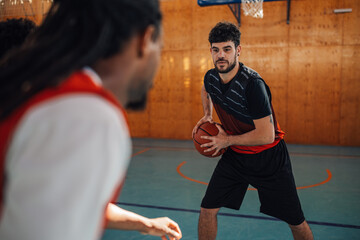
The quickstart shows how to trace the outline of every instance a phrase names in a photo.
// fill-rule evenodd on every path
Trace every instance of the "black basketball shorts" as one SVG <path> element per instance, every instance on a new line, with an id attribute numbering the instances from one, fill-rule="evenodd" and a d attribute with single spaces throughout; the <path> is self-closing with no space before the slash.
<path id="1" fill-rule="evenodd" d="M 297 193 L 289 156 L 285 142 L 282 139 L 277 145 L 271 148 L 257 154 L 243 154 L 237 153 L 229 148 L 222 156 L 217 165 L 214 171 L 200 207 L 210 209 L 224 207 L 239 210 L 248 187 L 250 185 L 257 189 L 260 202 L 261 203 L 260 212 L 274 217 L 284 221 L 292 225 L 299 225 L 305 220 Z"/>

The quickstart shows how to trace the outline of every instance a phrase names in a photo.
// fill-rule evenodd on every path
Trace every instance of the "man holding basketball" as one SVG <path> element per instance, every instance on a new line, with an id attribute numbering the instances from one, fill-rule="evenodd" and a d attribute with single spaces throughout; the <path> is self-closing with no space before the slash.
<path id="1" fill-rule="evenodd" d="M 279 126 L 272 106 L 270 89 L 258 73 L 238 61 L 241 52 L 240 39 L 241 33 L 235 25 L 227 22 L 220 22 L 211 30 L 209 35 L 210 49 L 215 68 L 208 71 L 204 78 L 204 85 L 201 91 L 204 115 L 193 129 L 193 135 L 202 123 L 207 121 L 212 122 L 212 108 L 214 107 L 225 130 L 218 126 L 219 132 L 218 136 L 202 136 L 211 141 L 200 147 L 207 147 L 208 152 L 215 150 L 214 155 L 222 149 L 228 147 L 227 151 L 223 154 L 215 169 L 202 202 L 198 228 L 199 240 L 212 240 L 216 238 L 217 230 L 217 213 L 221 207 L 225 207 L 239 210 L 249 184 L 257 188 L 261 204 L 260 211 L 265 214 L 275 217 L 288 223 L 291 229 L 294 239 L 299 240 L 313 240 L 312 233 L 304 217 L 297 193 L 286 144 L 283 139 L 284 133 Z"/>
<path id="2" fill-rule="evenodd" d="M 8 54 L 0 64 L 0 239 L 5 240 L 12 239 L 45 240 L 86 239 L 93 240 L 101 238 L 103 227 L 126 230 L 133 230 L 167 239 L 176 240 L 182 237 L 178 224 L 166 217 L 150 219 L 122 209 L 110 202 L 115 201 L 123 184 L 131 154 L 131 142 L 124 107 L 136 109 L 144 107 L 146 95 L 152 84 L 153 78 L 159 62 L 162 43 L 161 13 L 158 0 L 123 0 L 119 1 L 107 0 L 55 0 L 43 23 L 20 49 Z"/>

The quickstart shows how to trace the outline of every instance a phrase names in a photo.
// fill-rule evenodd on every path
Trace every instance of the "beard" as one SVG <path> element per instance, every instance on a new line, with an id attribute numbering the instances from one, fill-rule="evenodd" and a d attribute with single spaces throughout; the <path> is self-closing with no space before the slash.
<path id="1" fill-rule="evenodd" d="M 219 69 L 216 64 L 219 61 L 225 61 L 223 60 L 219 60 L 216 62 L 215 62 L 214 66 L 215 64 L 215 68 L 218 73 L 227 73 L 234 69 L 236 65 L 236 60 L 234 57 L 234 61 L 230 64 L 228 61 L 229 65 L 227 68 L 223 69 Z"/>
<path id="2" fill-rule="evenodd" d="M 140 99 L 136 100 L 130 101 L 126 104 L 125 108 L 129 110 L 140 111 L 145 109 L 147 101 L 147 93 L 145 93 Z"/>

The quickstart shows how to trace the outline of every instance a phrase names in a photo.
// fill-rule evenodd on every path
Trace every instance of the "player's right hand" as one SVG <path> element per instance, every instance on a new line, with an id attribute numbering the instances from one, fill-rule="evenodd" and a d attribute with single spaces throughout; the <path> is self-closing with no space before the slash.
<path id="1" fill-rule="evenodd" d="M 197 131 L 200 125 L 206 122 L 214 123 L 213 122 L 212 116 L 208 116 L 206 115 L 200 119 L 193 129 L 192 134 L 192 138 Z"/>

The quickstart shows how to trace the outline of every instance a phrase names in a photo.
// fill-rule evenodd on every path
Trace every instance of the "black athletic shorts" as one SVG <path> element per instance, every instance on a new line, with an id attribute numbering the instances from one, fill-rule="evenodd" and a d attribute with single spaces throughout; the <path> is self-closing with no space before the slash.
<path id="1" fill-rule="evenodd" d="M 237 153 L 229 148 L 222 156 L 215 169 L 200 207 L 210 209 L 224 207 L 239 210 L 246 192 L 249 184 L 257 189 L 261 205 L 260 212 L 275 217 L 292 225 L 299 225 L 305 220 L 297 193 L 289 156 L 285 142 L 282 139 L 277 145 L 271 148 L 257 154 L 243 154 Z"/>

